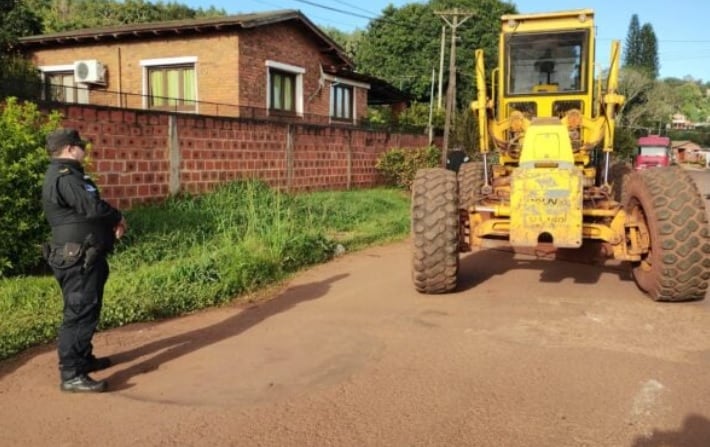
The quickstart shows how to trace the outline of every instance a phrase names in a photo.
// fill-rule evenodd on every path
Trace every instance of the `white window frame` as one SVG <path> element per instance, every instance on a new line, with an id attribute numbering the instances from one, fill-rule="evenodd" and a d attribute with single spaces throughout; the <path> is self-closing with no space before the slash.
<path id="1" fill-rule="evenodd" d="M 63 64 L 61 65 L 50 65 L 38 66 L 43 84 L 46 83 L 47 74 L 63 72 L 74 72 L 74 64 Z M 75 82 L 74 84 L 77 89 L 75 89 L 76 101 L 72 103 L 79 104 L 90 104 L 90 91 L 86 83 L 79 83 Z M 80 92 L 84 92 L 85 97 L 81 97 Z"/>
<path id="2" fill-rule="evenodd" d="M 266 68 L 266 106 L 267 116 L 271 111 L 271 78 L 270 73 L 271 69 L 279 70 L 285 72 L 295 75 L 296 80 L 295 91 L 295 111 L 296 115 L 302 117 L 304 112 L 303 87 L 303 76 L 306 70 L 302 67 L 270 60 L 266 60 L 265 64 Z"/>
<path id="3" fill-rule="evenodd" d="M 371 88 L 370 84 L 356 81 L 327 74 L 323 74 L 323 79 L 330 82 L 329 93 L 329 118 L 331 122 L 344 122 L 344 120 L 338 119 L 333 120 L 334 111 L 333 109 L 334 105 L 333 101 L 334 89 L 338 84 L 346 85 L 352 87 L 352 122 L 356 124 L 357 118 L 356 114 L 357 108 L 357 89 L 363 89 L 368 90 Z"/>
<path id="4" fill-rule="evenodd" d="M 195 68 L 195 109 L 193 113 L 199 113 L 199 84 L 197 67 L 198 57 L 196 56 L 184 56 L 180 57 L 158 58 L 140 60 L 139 64 L 142 68 L 142 105 L 143 109 L 149 109 L 149 83 L 148 72 L 150 68 L 158 66 L 183 65 L 194 64 Z"/>

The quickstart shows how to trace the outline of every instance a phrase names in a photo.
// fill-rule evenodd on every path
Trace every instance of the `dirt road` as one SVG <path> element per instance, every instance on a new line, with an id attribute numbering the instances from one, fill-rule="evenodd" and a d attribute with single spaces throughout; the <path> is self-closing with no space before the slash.
<path id="1" fill-rule="evenodd" d="M 110 392 L 100 395 L 69 395 L 58 392 L 55 346 L 34 350 L 0 366 L 0 446 L 504 446 L 708 447 L 710 441 L 710 302 L 659 305 L 641 294 L 625 270 L 616 265 L 596 266 L 535 259 L 496 249 L 468 255 L 462 261 L 460 291 L 444 296 L 422 296 L 413 291 L 409 276 L 409 246 L 405 242 L 351 254 L 298 275 L 270 300 L 247 308 L 227 307 L 159 323 L 134 325 L 96 335 L 96 352 L 112 356 L 119 363 L 96 376 L 110 380 Z M 706 173 L 699 173 L 699 184 L 710 186 Z"/>

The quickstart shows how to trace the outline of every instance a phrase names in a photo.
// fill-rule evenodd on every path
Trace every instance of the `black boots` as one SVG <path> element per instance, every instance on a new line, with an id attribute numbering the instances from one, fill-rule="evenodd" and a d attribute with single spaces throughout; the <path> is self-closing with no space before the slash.
<path id="1" fill-rule="evenodd" d="M 95 380 L 88 376 L 89 373 L 109 368 L 112 364 L 110 358 L 106 357 L 99 358 L 91 356 L 86 365 L 78 374 L 76 371 L 62 371 L 60 389 L 66 392 L 95 393 L 106 391 L 108 385 L 105 380 Z"/>
<path id="2" fill-rule="evenodd" d="M 69 392 L 90 393 L 97 393 L 104 392 L 107 388 L 107 382 L 103 380 L 96 381 L 94 380 L 86 374 L 81 374 L 67 380 L 62 380 L 60 387 L 61 391 Z"/>

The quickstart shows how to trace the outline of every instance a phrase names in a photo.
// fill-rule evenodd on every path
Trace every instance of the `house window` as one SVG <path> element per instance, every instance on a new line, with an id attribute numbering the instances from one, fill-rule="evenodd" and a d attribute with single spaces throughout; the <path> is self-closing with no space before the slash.
<path id="1" fill-rule="evenodd" d="M 267 68 L 266 73 L 267 92 L 266 99 L 268 113 L 296 115 L 301 116 L 304 108 L 303 101 L 303 76 L 305 72 L 304 68 L 275 61 L 267 60 L 266 65 Z"/>
<path id="2" fill-rule="evenodd" d="M 333 119 L 340 120 L 346 120 L 351 121 L 353 117 L 353 90 L 352 86 L 337 83 L 333 84 L 331 89 L 330 114 Z"/>
<path id="3" fill-rule="evenodd" d="M 370 88 L 370 84 L 345 77 L 337 76 L 327 73 L 323 73 L 323 80 L 330 82 L 330 121 L 341 122 L 355 123 L 358 107 L 357 98 L 357 92 L 367 92 Z"/>
<path id="4" fill-rule="evenodd" d="M 88 88 L 84 85 L 75 83 L 74 78 L 74 74 L 73 69 L 69 71 L 43 71 L 44 84 L 43 99 L 49 101 L 68 103 L 76 103 L 87 104 L 89 101 Z"/>
<path id="5" fill-rule="evenodd" d="M 184 65 L 174 65 L 152 66 L 147 68 L 148 88 L 148 107 L 152 109 L 161 109 L 192 112 L 196 111 L 196 99 L 195 68 L 194 64 L 186 64 Z"/>
<path id="6" fill-rule="evenodd" d="M 270 79 L 270 110 L 294 113 L 296 112 L 295 106 L 296 74 L 285 72 L 280 70 L 271 69 L 269 73 Z"/>

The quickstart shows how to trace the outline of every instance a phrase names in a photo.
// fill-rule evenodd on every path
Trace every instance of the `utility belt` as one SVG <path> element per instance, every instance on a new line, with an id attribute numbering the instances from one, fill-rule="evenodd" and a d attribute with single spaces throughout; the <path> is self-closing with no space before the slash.
<path id="1" fill-rule="evenodd" d="M 69 242 L 79 242 L 84 241 L 88 238 L 93 238 L 97 241 L 101 241 L 103 234 L 105 231 L 103 225 L 93 222 L 76 222 L 57 225 L 56 224 L 51 226 L 52 242 L 58 244 L 63 244 Z"/>
<path id="2" fill-rule="evenodd" d="M 81 262 L 82 271 L 93 265 L 96 261 L 104 252 L 100 243 L 96 242 L 92 232 L 81 243 L 75 242 L 67 242 L 63 243 L 47 242 L 42 245 L 42 253 L 43 257 L 52 268 L 59 269 L 67 269 L 79 265 Z"/>

